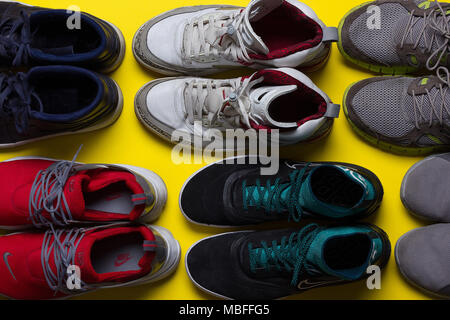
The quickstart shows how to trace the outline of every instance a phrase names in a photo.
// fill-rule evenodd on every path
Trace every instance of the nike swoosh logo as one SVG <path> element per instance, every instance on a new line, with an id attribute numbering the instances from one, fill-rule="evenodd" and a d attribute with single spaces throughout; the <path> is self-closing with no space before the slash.
<path id="1" fill-rule="evenodd" d="M 12 255 L 8 252 L 6 252 L 3 256 L 5 264 L 7 267 L 7 268 L 15 281 L 17 281 L 17 280 L 10 266 L 8 261 L 8 257 Z"/>
<path id="2" fill-rule="evenodd" d="M 129 255 L 122 255 L 120 256 L 119 256 L 116 260 L 114 264 L 116 267 L 120 267 L 121 266 L 127 262 L 131 259 L 131 256 Z"/>
<path id="3" fill-rule="evenodd" d="M 311 281 L 308 279 L 300 282 L 298 286 L 298 289 L 304 290 L 318 287 L 326 285 L 329 285 L 341 282 L 344 280 L 330 281 L 320 281 L 314 282 L 316 281 Z"/>

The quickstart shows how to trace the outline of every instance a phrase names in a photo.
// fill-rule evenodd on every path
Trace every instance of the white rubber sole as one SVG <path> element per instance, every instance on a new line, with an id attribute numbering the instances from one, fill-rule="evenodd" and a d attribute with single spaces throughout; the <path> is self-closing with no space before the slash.
<path id="1" fill-rule="evenodd" d="M 154 172 L 144 168 L 129 165 L 117 164 L 113 164 L 117 166 L 122 167 L 135 173 L 142 177 L 152 186 L 155 193 L 155 204 L 150 212 L 146 213 L 140 217 L 137 221 L 138 222 L 146 224 L 147 223 L 152 222 L 159 218 L 162 213 L 167 201 L 168 195 L 167 187 L 161 177 Z M 59 160 L 44 157 L 32 156 L 23 156 L 9 159 L 2 162 L 7 162 L 25 160 L 36 160 L 59 161 Z M 29 225 L 23 226 L 0 226 L 0 229 L 11 231 L 16 231 L 25 230 L 33 227 Z M 116 223 L 119 221 L 112 221 L 108 224 Z M 82 164 L 81 162 L 75 162 L 78 164 Z M 94 224 L 96 222 L 91 222 Z"/>
<path id="2" fill-rule="evenodd" d="M 120 88 L 117 83 L 113 80 L 114 83 L 118 91 L 119 99 L 116 109 L 112 115 L 105 119 L 101 122 L 89 127 L 80 130 L 63 132 L 35 138 L 20 141 L 15 143 L 5 144 L 0 144 L 0 150 L 3 149 L 14 148 L 22 146 L 31 143 L 39 141 L 45 140 L 56 137 L 63 136 L 85 133 L 94 131 L 108 127 L 115 123 L 119 118 L 122 112 L 124 103 L 124 99 L 123 94 Z"/>
<path id="3" fill-rule="evenodd" d="M 118 166 L 124 167 L 138 174 L 151 184 L 154 190 L 155 194 L 155 203 L 151 211 L 141 216 L 139 220 L 140 222 L 145 223 L 153 222 L 160 217 L 167 202 L 168 196 L 168 191 L 165 183 L 159 175 L 154 172 L 144 168 L 128 165 L 121 164 Z"/>

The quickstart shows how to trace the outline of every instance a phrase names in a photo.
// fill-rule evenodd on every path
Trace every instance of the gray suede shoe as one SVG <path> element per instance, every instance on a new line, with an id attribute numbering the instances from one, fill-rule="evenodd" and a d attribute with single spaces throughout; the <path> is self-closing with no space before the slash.
<path id="1" fill-rule="evenodd" d="M 399 239 L 396 246 L 395 253 L 396 261 L 402 275 L 411 283 L 427 293 L 439 296 L 445 298 L 450 298 L 450 270 L 449 266 L 450 256 L 450 250 L 448 250 L 450 242 L 450 224 L 437 224 L 410 231 Z"/>
<path id="2" fill-rule="evenodd" d="M 449 16 L 445 14 L 450 7 L 450 4 L 419 0 L 378 0 L 365 3 L 351 10 L 341 21 L 339 27 L 339 48 L 344 57 L 350 61 L 364 68 L 377 72 L 394 75 L 409 73 L 428 69 L 433 70 L 440 66 L 449 66 L 450 60 L 446 58 L 448 53 L 448 41 L 447 36 L 449 28 Z"/>
<path id="3" fill-rule="evenodd" d="M 450 180 L 450 153 L 441 155 L 431 156 L 413 166 L 406 174 L 402 184 L 401 193 L 401 198 L 405 206 L 415 215 L 423 219 L 440 222 L 450 222 L 450 190 L 449 186 Z"/>

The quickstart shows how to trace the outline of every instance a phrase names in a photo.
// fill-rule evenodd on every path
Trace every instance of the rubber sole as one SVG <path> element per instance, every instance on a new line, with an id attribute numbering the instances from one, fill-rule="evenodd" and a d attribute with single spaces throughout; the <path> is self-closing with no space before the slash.
<path id="1" fill-rule="evenodd" d="M 119 97 L 118 102 L 116 109 L 113 114 L 99 123 L 89 127 L 80 130 L 74 131 L 67 131 L 31 139 L 24 140 L 14 143 L 4 144 L 0 144 L 0 150 L 3 149 L 14 148 L 22 146 L 31 143 L 48 139 L 56 137 L 63 136 L 85 133 L 94 131 L 108 127 L 114 124 L 119 118 L 122 112 L 124 103 L 124 99 L 123 94 L 120 88 L 116 82 L 112 80 L 117 88 Z"/>
<path id="2" fill-rule="evenodd" d="M 449 150 L 450 146 L 436 146 L 419 148 L 407 147 L 400 146 L 383 141 L 376 138 L 370 135 L 359 129 L 357 125 L 352 122 L 348 114 L 348 110 L 346 104 L 348 93 L 351 89 L 357 82 L 355 82 L 349 86 L 346 90 L 344 94 L 343 102 L 342 106 L 343 106 L 344 113 L 351 127 L 362 139 L 379 148 L 385 151 L 401 155 L 413 156 L 417 156 L 426 155 L 432 153 L 444 152 Z"/>
<path id="3" fill-rule="evenodd" d="M 416 68 L 408 66 L 396 67 L 391 67 L 379 65 L 372 64 L 353 58 L 345 52 L 342 43 L 342 31 L 345 21 L 350 14 L 372 2 L 373 1 L 369 1 L 362 4 L 354 8 L 347 13 L 341 20 L 338 27 L 338 32 L 339 40 L 337 44 L 338 48 L 341 53 L 347 60 L 360 67 L 376 73 L 391 75 L 404 75 L 410 73 L 414 73 L 420 71 Z"/>

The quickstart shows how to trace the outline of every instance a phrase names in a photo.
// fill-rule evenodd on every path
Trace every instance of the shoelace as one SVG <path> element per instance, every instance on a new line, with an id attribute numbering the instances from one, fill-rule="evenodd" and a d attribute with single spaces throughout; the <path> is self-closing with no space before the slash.
<path id="1" fill-rule="evenodd" d="M 248 63 L 252 62 L 243 38 L 243 21 L 245 16 L 244 11 L 236 11 L 230 14 L 213 14 L 199 18 L 188 23 L 185 30 L 184 43 L 184 49 L 183 54 L 185 59 L 189 62 L 195 59 L 207 59 L 211 57 L 223 57 L 228 60 Z"/>
<path id="2" fill-rule="evenodd" d="M 263 76 L 255 80 L 251 77 L 242 81 L 241 78 L 229 80 L 217 80 L 197 79 L 186 81 L 184 94 L 185 96 L 185 111 L 187 120 L 192 124 L 196 121 L 202 121 L 203 125 L 210 127 L 216 127 L 226 125 L 233 127 L 239 126 L 240 122 L 244 124 L 249 128 L 251 127 L 250 120 L 252 117 L 250 111 L 249 93 L 251 88 L 257 84 L 263 81 Z M 231 92 L 226 98 L 224 95 L 225 88 L 230 88 Z"/>
<path id="3" fill-rule="evenodd" d="M 426 49 L 430 55 L 427 61 L 426 66 L 429 70 L 433 70 L 437 68 L 445 56 L 449 53 L 450 27 L 450 15 L 447 15 L 446 9 L 443 8 L 442 4 L 436 1 L 434 9 L 428 13 L 424 13 L 424 17 L 414 17 L 414 10 L 412 11 L 400 45 L 402 49 L 407 38 L 411 33 L 414 27 L 419 21 L 424 20 L 423 26 L 418 35 L 413 47 L 413 49 L 417 49 L 422 39 L 423 38 Z M 433 52 L 432 50 L 433 44 L 441 39 L 442 37 L 444 40 Z M 435 31 L 431 37 L 431 40 L 427 35 L 427 30 L 430 28 Z"/>
<path id="4" fill-rule="evenodd" d="M 69 178 L 74 172 L 75 161 L 82 147 L 79 148 L 72 161 L 60 161 L 53 164 L 46 169 L 38 172 L 31 188 L 29 202 L 29 215 L 31 220 L 35 227 L 42 228 L 42 227 L 65 226 L 69 224 L 72 219 L 72 215 L 64 193 L 64 188 Z M 41 213 L 44 211 L 50 214 L 51 220 L 49 220 Z"/>
<path id="5" fill-rule="evenodd" d="M 265 208 L 266 213 L 276 212 L 279 214 L 286 210 L 289 212 L 289 219 L 298 222 L 302 219 L 303 213 L 303 209 L 299 203 L 299 197 L 304 180 L 306 172 L 310 164 L 309 162 L 303 169 L 294 171 L 290 176 L 290 183 L 284 186 L 280 185 L 280 178 L 277 178 L 273 185 L 269 179 L 264 188 L 261 184 L 260 179 L 256 179 L 256 185 L 247 187 L 247 182 L 245 179 L 242 184 L 243 196 L 243 205 L 245 210 L 254 205 L 257 209 Z M 286 199 L 284 202 L 281 195 L 288 188 Z M 255 192 L 259 196 L 255 198 Z"/>
<path id="6" fill-rule="evenodd" d="M 450 109 L 446 102 L 447 101 L 446 96 L 449 90 L 450 80 L 450 73 L 448 69 L 444 67 L 439 67 L 437 70 L 437 76 L 443 82 L 439 86 L 438 90 L 432 93 L 426 88 L 426 94 L 417 97 L 413 90 L 413 103 L 415 119 L 415 125 L 418 130 L 422 127 L 420 125 L 422 121 L 428 122 L 429 127 L 433 126 L 433 121 L 438 120 L 440 125 L 442 126 L 444 121 L 444 117 L 445 113 L 450 116 Z M 430 109 L 430 114 L 425 114 L 422 108 L 423 104 L 424 106 L 425 99 L 429 100 L 431 108 Z M 440 98 L 440 104 L 436 101 L 439 96 Z"/>
<path id="7" fill-rule="evenodd" d="M 59 230 L 52 229 L 45 232 L 41 253 L 41 262 L 45 278 L 48 285 L 55 293 L 61 292 L 63 293 L 74 294 L 67 289 L 68 270 L 69 266 L 75 265 L 75 255 L 78 247 L 85 234 L 83 229 Z M 80 288 L 79 291 L 84 291 L 88 290 L 87 285 L 80 279 Z M 50 260 L 53 258 L 56 269 L 54 273 L 50 265 Z"/>
<path id="8" fill-rule="evenodd" d="M 274 239 L 270 247 L 266 241 L 261 241 L 261 248 L 253 248 L 253 244 L 249 242 L 248 249 L 249 253 L 250 269 L 255 274 L 259 267 L 269 271 L 275 268 L 276 270 L 281 271 L 285 270 L 292 273 L 292 277 L 291 286 L 297 286 L 299 276 L 308 270 L 306 257 L 312 242 L 321 230 L 319 226 L 315 224 L 310 224 L 301 229 L 299 232 L 294 232 L 288 237 L 283 237 L 279 243 Z"/>
<path id="9" fill-rule="evenodd" d="M 0 21 L 0 58 L 4 58 L 12 61 L 12 66 L 20 66 L 26 64 L 30 55 L 30 44 L 32 36 L 30 26 L 30 19 L 24 11 L 20 11 L 20 17 L 16 19 L 10 18 L 5 18 Z"/>
<path id="10" fill-rule="evenodd" d="M 16 74 L 0 74 L 0 117 L 5 118 L 13 118 L 17 132 L 22 134 L 26 132 L 29 126 L 29 122 L 33 100 L 38 103 L 39 111 L 42 112 L 43 108 L 42 102 L 29 84 L 26 74 L 22 73 Z"/>

